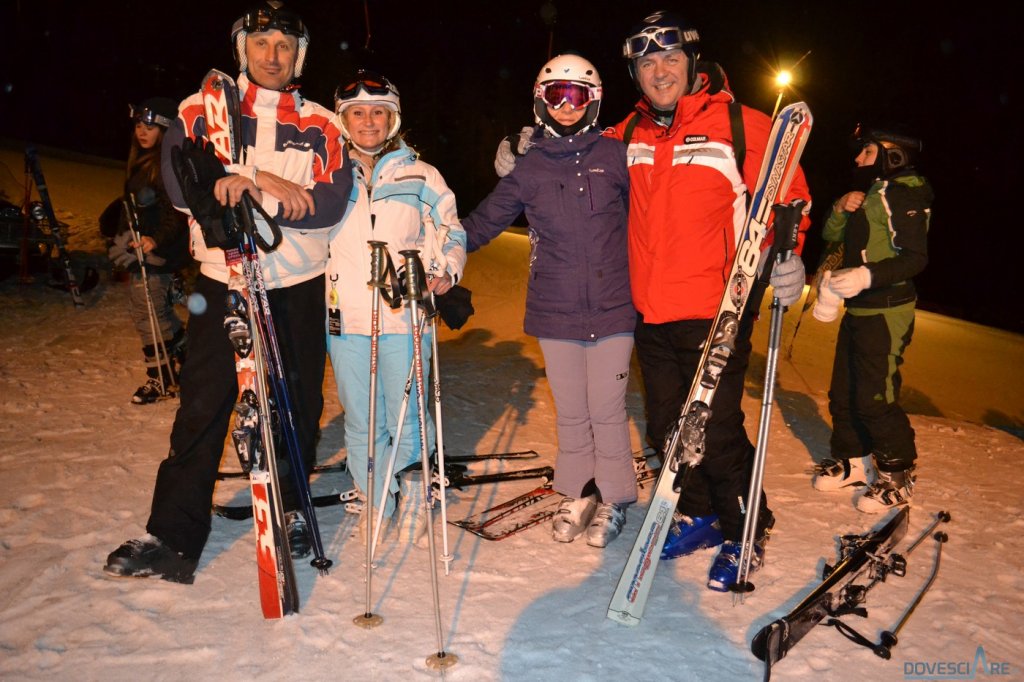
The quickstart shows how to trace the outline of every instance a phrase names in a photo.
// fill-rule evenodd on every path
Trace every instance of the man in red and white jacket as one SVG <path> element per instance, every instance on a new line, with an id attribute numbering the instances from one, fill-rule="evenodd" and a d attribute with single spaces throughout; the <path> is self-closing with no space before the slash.
<path id="1" fill-rule="evenodd" d="M 291 83 L 301 72 L 310 36 L 301 19 L 278 2 L 260 3 L 236 21 L 231 34 L 242 73 L 238 79 L 242 119 L 242 163 L 225 166 L 228 175 L 216 181 L 213 192 L 220 205 L 236 205 L 247 191 L 280 226 L 283 240 L 274 252 L 259 254 L 288 382 L 300 448 L 308 473 L 314 464 L 316 433 L 323 405 L 321 388 L 326 354 L 324 334 L 324 275 L 331 232 L 342 220 L 352 186 L 352 175 L 331 110 L 304 99 Z M 104 570 L 113 576 L 154 576 L 189 584 L 210 531 L 210 514 L 214 485 L 238 391 L 233 349 L 224 327 L 228 274 L 222 249 L 206 240 L 196 218 L 190 218 L 192 252 L 201 268 L 189 305 L 189 354 L 181 376 L 181 403 L 172 429 L 169 456 L 160 464 L 146 536 L 123 544 L 109 556 Z M 171 150 L 188 139 L 199 140 L 206 132 L 205 112 L 199 93 L 181 103 L 178 116 L 165 137 L 162 162 L 170 199 L 181 211 L 188 208 L 171 166 Z M 279 463 L 280 484 L 293 556 L 306 556 L 311 550 L 292 477 L 285 460 Z"/>
<path id="2" fill-rule="evenodd" d="M 623 49 L 632 76 L 643 96 L 630 116 L 610 133 L 626 142 L 630 178 L 629 257 L 633 301 L 639 313 L 635 342 L 645 387 L 648 442 L 660 450 L 669 428 L 678 418 L 702 356 L 702 348 L 721 301 L 745 219 L 747 191 L 757 180 L 771 126 L 769 116 L 743 106 L 739 111 L 745 145 L 735 138 L 729 105 L 735 100 L 718 65 L 698 61 L 698 31 L 671 13 L 658 12 L 647 17 L 631 31 Z M 662 556 L 672 558 L 725 541 L 709 575 L 708 588 L 723 591 L 734 583 L 754 449 L 745 431 L 741 400 L 749 357 L 751 328 L 765 287 L 755 287 L 741 322 L 736 348 L 721 375 L 706 432 L 706 456 L 681 497 L 676 517 Z M 803 291 L 804 267 L 796 256 L 772 271 L 773 294 L 786 306 L 796 301 Z M 763 495 L 751 570 L 758 568 L 773 518 Z M 802 172 L 797 172 L 786 200 L 811 199 Z M 801 227 L 800 245 L 809 222 L 805 214 Z"/>

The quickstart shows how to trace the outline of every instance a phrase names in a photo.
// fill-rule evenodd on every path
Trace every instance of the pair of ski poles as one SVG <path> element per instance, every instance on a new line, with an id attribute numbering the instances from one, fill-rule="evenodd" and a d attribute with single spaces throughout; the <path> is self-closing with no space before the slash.
<path id="1" fill-rule="evenodd" d="M 416 385 L 417 413 L 420 438 L 423 496 L 438 652 L 427 658 L 427 666 L 436 669 L 443 669 L 456 664 L 458 657 L 444 650 L 437 569 L 437 554 L 433 524 L 431 463 L 426 440 L 426 392 L 422 355 L 422 334 L 428 317 L 425 310 L 421 318 L 420 303 L 428 297 L 423 287 L 427 278 L 417 249 L 399 251 L 405 259 L 406 298 L 413 341 L 413 357 L 385 474 L 385 487 L 390 485 L 414 380 Z M 371 276 L 368 285 L 373 288 L 371 308 L 371 332 L 366 505 L 364 509 L 366 528 L 366 591 L 364 612 L 352 620 L 357 626 L 371 629 L 382 623 L 384 618 L 372 612 L 372 577 L 374 553 L 384 518 L 385 500 L 381 500 L 374 523 L 375 464 L 377 367 L 379 348 L 381 298 L 386 299 L 392 307 L 398 307 L 400 294 L 387 295 L 388 279 L 396 277 L 386 242 L 368 241 L 371 248 Z M 430 316 L 432 331 L 433 400 L 435 409 L 438 467 L 444 472 L 444 456 L 436 314 Z M 440 496 L 445 573 L 449 572 L 452 559 L 448 545 L 445 486 L 442 476 Z M 433 292 L 429 296 L 433 304 Z"/>
<path id="2" fill-rule="evenodd" d="M 138 204 L 134 193 L 129 192 L 123 202 L 126 213 L 128 225 L 132 241 L 135 245 L 135 254 L 138 261 L 146 300 L 150 330 L 153 341 L 153 351 L 157 358 L 156 366 L 161 396 L 167 395 L 169 388 L 165 383 L 164 369 L 166 366 L 168 380 L 173 380 L 174 372 L 163 336 L 159 329 L 159 325 L 149 285 L 148 276 L 139 228 Z"/>

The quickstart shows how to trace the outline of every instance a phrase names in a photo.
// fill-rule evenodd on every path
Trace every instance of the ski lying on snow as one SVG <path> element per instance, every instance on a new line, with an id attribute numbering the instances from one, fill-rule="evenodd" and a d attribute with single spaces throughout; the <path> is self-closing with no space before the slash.
<path id="1" fill-rule="evenodd" d="M 494 541 L 501 540 L 537 525 L 553 517 L 563 496 L 552 489 L 550 483 L 546 484 L 464 519 L 450 523 L 484 539 Z M 638 483 L 642 488 L 644 483 L 657 477 L 658 469 L 650 467 L 648 459 L 656 454 L 652 451 L 642 451 L 634 454 L 634 466 Z"/>

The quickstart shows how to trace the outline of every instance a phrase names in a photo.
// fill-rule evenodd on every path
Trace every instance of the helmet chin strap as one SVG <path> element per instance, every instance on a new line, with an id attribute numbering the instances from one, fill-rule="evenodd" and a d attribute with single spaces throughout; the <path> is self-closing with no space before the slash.
<path id="1" fill-rule="evenodd" d="M 352 147 L 369 156 L 374 157 L 387 145 L 390 139 L 385 141 L 372 150 L 363 147 L 356 143 L 353 139 L 349 138 L 347 141 Z"/>

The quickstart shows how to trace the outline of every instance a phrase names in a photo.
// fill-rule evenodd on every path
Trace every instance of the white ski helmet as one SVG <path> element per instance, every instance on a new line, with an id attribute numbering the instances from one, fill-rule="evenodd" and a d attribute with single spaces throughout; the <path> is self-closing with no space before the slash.
<path id="1" fill-rule="evenodd" d="M 252 32 L 262 32 L 272 30 L 278 30 L 287 35 L 292 35 L 298 39 L 298 47 L 294 70 L 294 77 L 301 77 L 310 37 L 308 30 L 300 17 L 285 7 L 283 2 L 276 0 L 266 0 L 248 11 L 234 22 L 231 32 L 231 37 L 235 50 L 236 61 L 241 71 L 247 71 L 247 59 L 245 47 L 247 35 Z"/>
<path id="2" fill-rule="evenodd" d="M 354 142 L 346 126 L 343 114 L 344 110 L 355 105 L 380 105 L 393 112 L 391 125 L 382 147 L 397 135 L 401 127 L 401 112 L 399 91 L 388 79 L 377 73 L 364 69 L 359 69 L 355 79 L 349 83 L 338 87 L 335 93 L 335 108 L 338 124 L 345 139 L 362 152 L 372 155 L 377 153 L 380 149 L 370 150 L 364 149 Z"/>
<path id="3" fill-rule="evenodd" d="M 599 74 L 593 64 L 579 55 L 571 54 L 562 54 L 553 58 L 540 69 L 534 88 L 534 111 L 536 124 L 543 126 L 553 136 L 573 135 L 587 130 L 596 123 L 603 91 Z M 547 111 L 547 107 L 558 108 L 566 104 L 575 109 L 586 106 L 586 112 L 579 122 L 570 126 L 564 126 L 553 120 Z"/>

